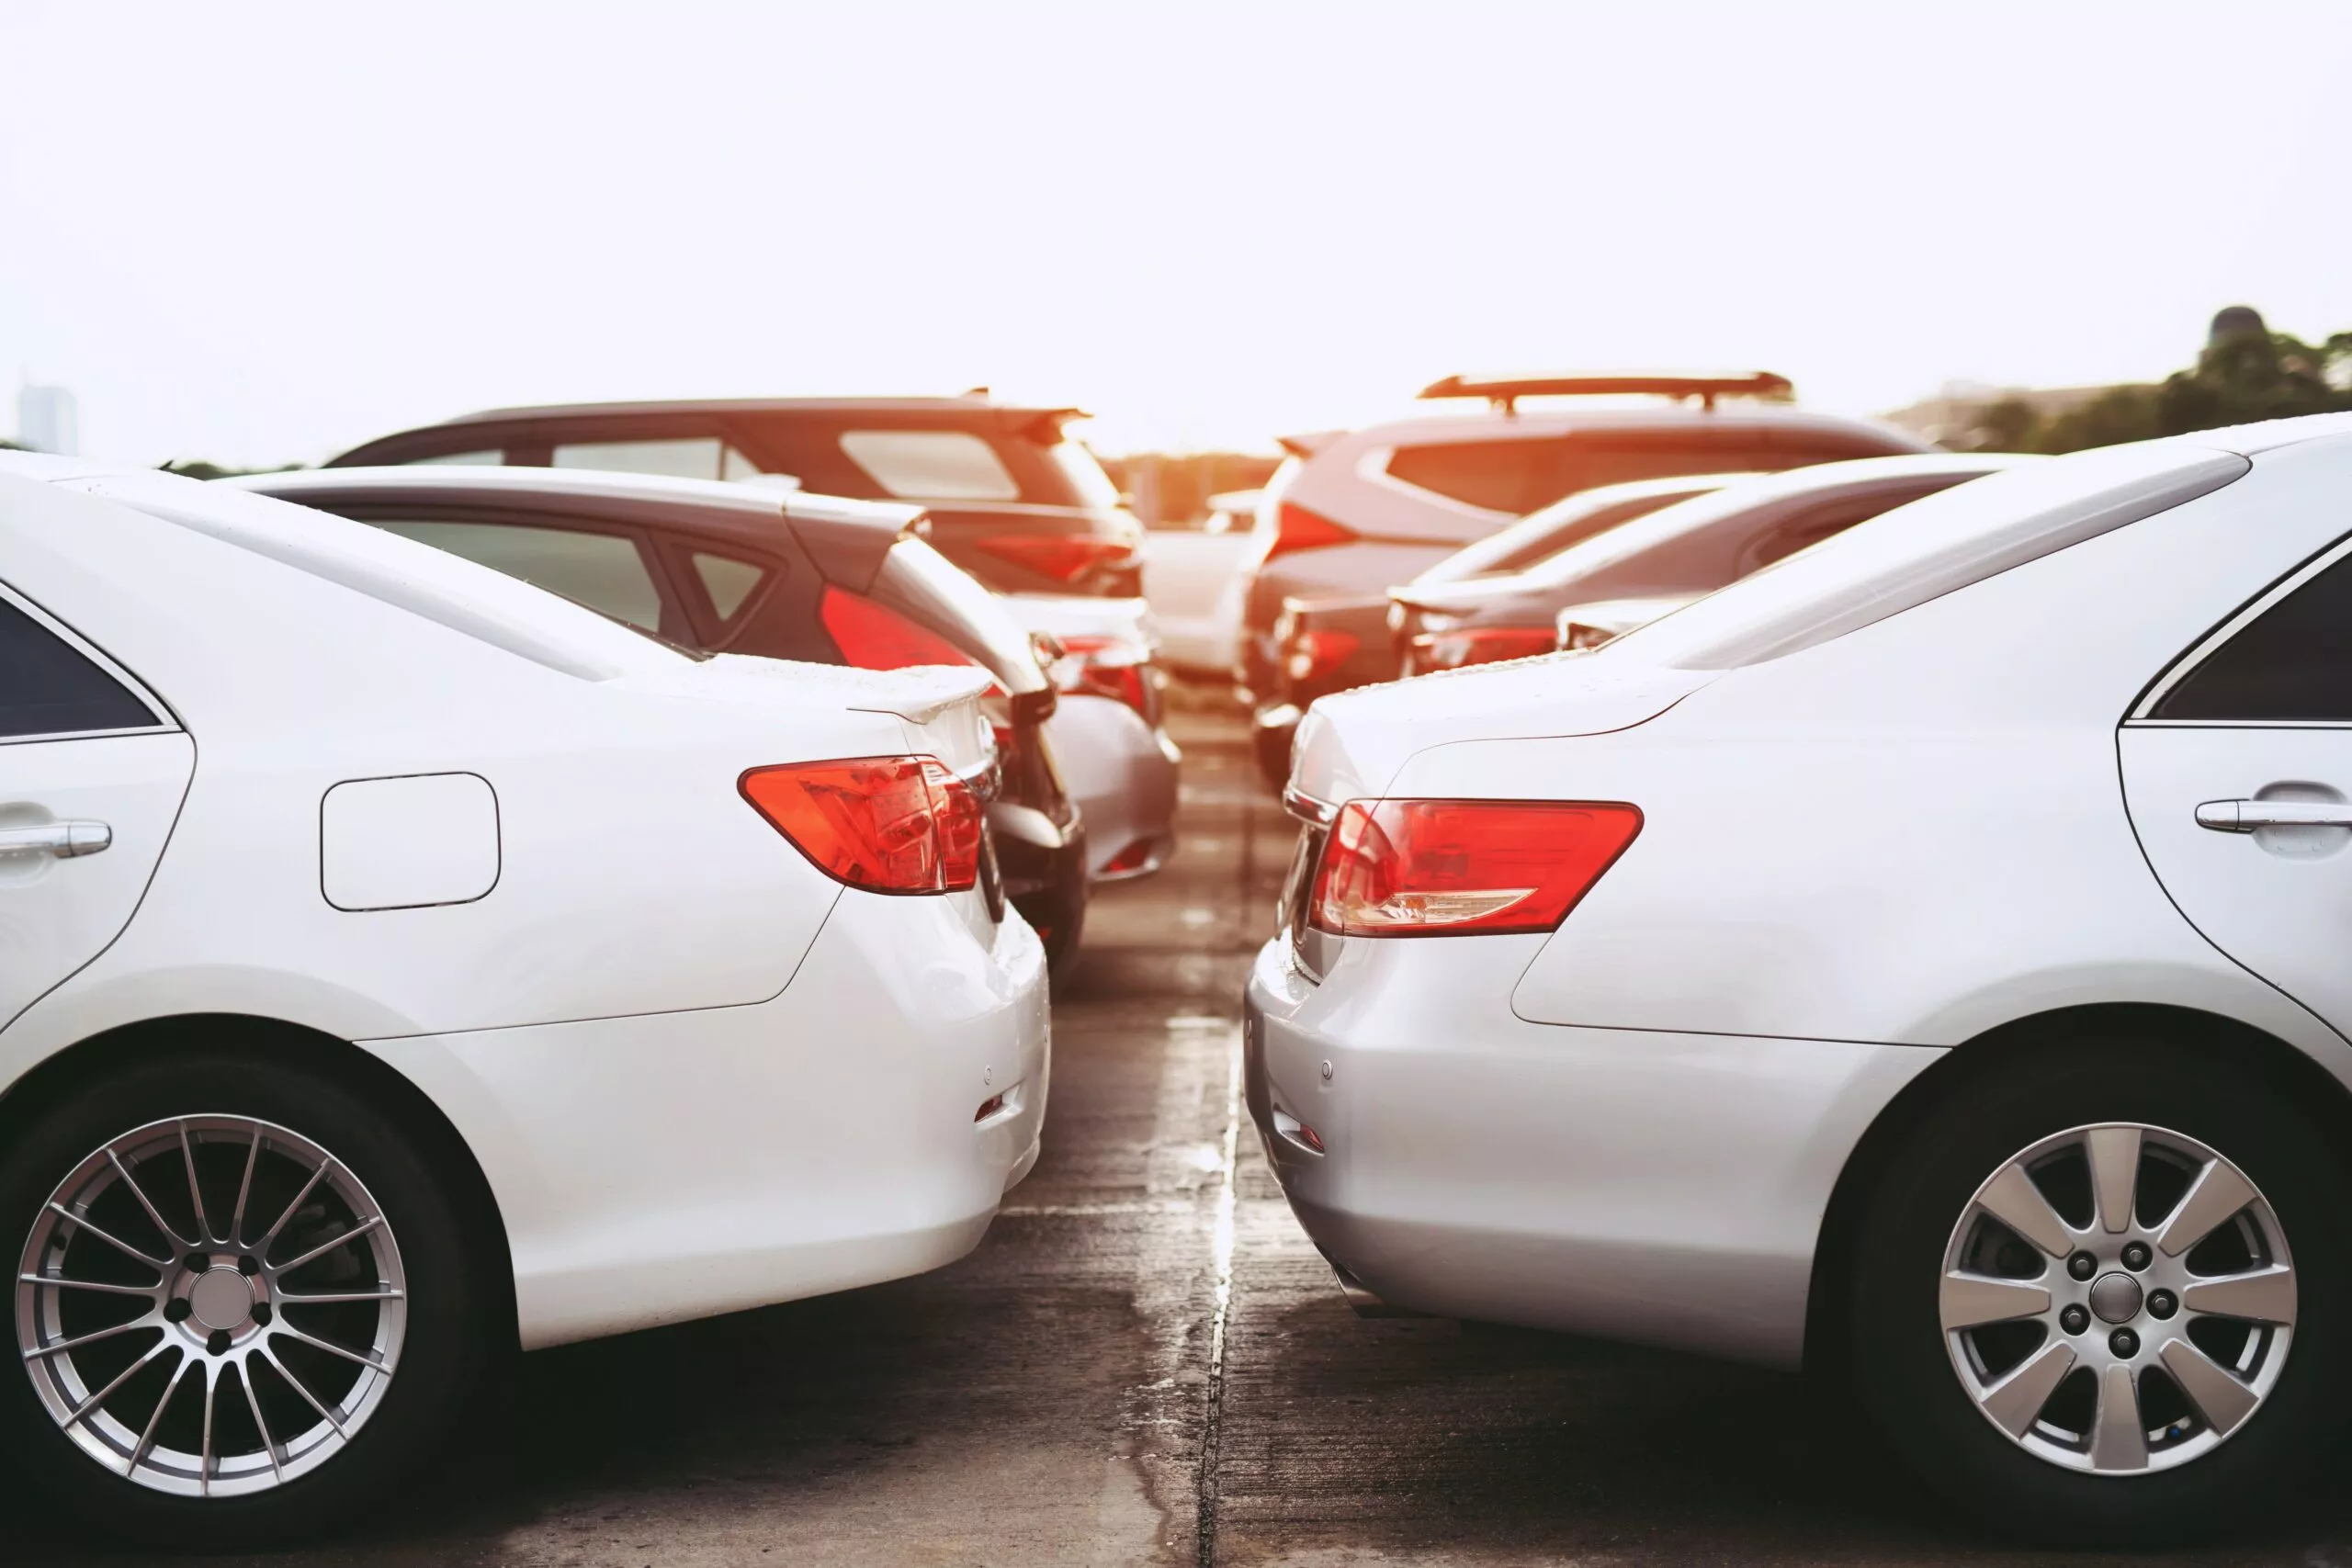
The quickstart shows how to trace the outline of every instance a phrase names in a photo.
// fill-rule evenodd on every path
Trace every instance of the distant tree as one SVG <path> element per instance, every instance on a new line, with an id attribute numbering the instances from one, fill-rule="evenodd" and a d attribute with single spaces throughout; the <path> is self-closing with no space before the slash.
<path id="1" fill-rule="evenodd" d="M 2025 399 L 2004 399 L 1978 411 L 1971 435 L 1960 443 L 1979 450 L 2060 453 L 2271 419 L 2352 410 L 2352 332 L 2336 333 L 2316 345 L 2264 327 L 2254 311 L 2234 308 L 2216 318 L 2214 332 L 2193 367 L 2174 373 L 2159 384 L 2117 386 L 2077 406 L 2048 413 L 2038 412 Z"/>

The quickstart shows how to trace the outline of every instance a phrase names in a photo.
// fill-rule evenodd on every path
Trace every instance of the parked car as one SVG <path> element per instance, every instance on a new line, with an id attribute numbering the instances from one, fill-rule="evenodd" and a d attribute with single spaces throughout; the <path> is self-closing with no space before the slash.
<path id="1" fill-rule="evenodd" d="M 1303 711 L 1321 695 L 1400 677 L 1403 663 L 1392 635 L 1402 613 L 1386 590 L 1377 593 L 1320 598 L 1287 598 L 1271 633 L 1278 656 L 1253 713 L 1253 743 L 1259 764 L 1277 790 L 1288 776 L 1292 737 Z M 1521 570 L 1586 539 L 1666 506 L 1755 477 L 1749 474 L 1716 473 L 1632 481 L 1585 490 L 1554 503 L 1453 553 L 1418 574 L 1408 586 L 1417 589 L 1498 576 Z"/>
<path id="2" fill-rule="evenodd" d="M 1143 547 L 1143 592 L 1159 636 L 1162 660 L 1175 671 L 1192 676 L 1227 680 L 1238 654 L 1242 600 L 1246 592 L 1242 565 L 1253 544 L 1250 534 L 1259 491 L 1223 492 L 1209 498 L 1209 514 L 1195 526 L 1186 524 L 1156 525 L 1145 534 Z"/>
<path id="3" fill-rule="evenodd" d="M 1668 507 L 1570 547 L 1519 573 L 1428 586 L 1417 584 L 1395 591 L 1394 648 L 1405 676 L 1549 652 L 1556 646 L 1563 616 L 1585 627 L 1571 646 L 1589 647 L 1601 630 L 1613 634 L 1668 611 L 1869 519 L 1971 479 L 2041 459 L 2012 455 L 1940 453 L 1849 460 L 1756 478 Z M 1611 609 L 1585 614 L 1578 607 L 1604 600 Z"/>
<path id="4" fill-rule="evenodd" d="M 885 670 L 922 664 L 979 666 L 995 682 L 986 703 L 1001 761 L 1002 788 L 987 808 L 1007 892 L 1058 964 L 1076 949 L 1085 915 L 1089 874 L 1084 826 L 1045 737 L 1058 701 L 1026 633 L 1001 604 L 920 537 L 928 519 L 919 508 L 617 472 L 421 465 L 402 468 L 296 470 L 219 481 L 383 529 L 524 579 L 620 621 L 698 650 Z"/>
<path id="5" fill-rule="evenodd" d="M 1423 399 L 1484 401 L 1483 412 L 1449 413 L 1284 440 L 1290 457 L 1265 488 L 1256 521 L 1257 558 L 1250 563 L 1238 683 L 1253 695 L 1269 690 L 1277 650 L 1271 635 L 1284 599 L 1379 594 L 1521 516 L 1583 490 L 1632 480 L 1711 472 L 1772 471 L 1840 459 L 1934 449 L 1920 438 L 1894 427 L 1791 408 L 1792 384 L 1769 371 L 1728 376 L 1570 376 L 1445 378 L 1422 390 Z M 1656 395 L 1658 403 L 1612 407 L 1593 398 Z M 1581 400 L 1521 409 L 1522 399 Z"/>
<path id="6" fill-rule="evenodd" d="M 830 1292 L 935 1268 L 970 1250 L 1035 1156 L 1047 1083 L 1046 969 L 1035 934 L 999 900 L 979 807 L 990 761 L 979 671 L 869 671 L 684 652 L 521 582 L 405 539 L 217 484 L 8 453 L 0 478 L 0 1229 L 17 1260 L 8 1312 L 20 1370 L 0 1380 L 0 1439 L 20 1499 L 180 1550 L 230 1551 L 357 1517 L 412 1463 L 442 1449 L 501 1354 Z"/>
<path id="7" fill-rule="evenodd" d="M 1064 428 L 1085 414 L 1076 408 L 1004 405 L 979 390 L 956 398 L 749 400 L 568 405 L 492 411 L 378 439 L 333 459 L 328 467 L 421 464 L 534 467 L 659 474 L 922 504 L 932 518 L 929 538 L 944 556 L 1011 600 L 1030 631 L 1051 633 L 1068 615 L 1036 612 L 1050 600 L 1085 597 L 1091 632 L 1055 665 L 1063 692 L 1087 700 L 1064 704 L 1047 725 L 1091 829 L 1088 849 L 1098 875 L 1136 875 L 1159 864 L 1170 842 L 1180 754 L 1153 713 L 1131 705 L 1125 714 L 1093 705 L 1153 680 L 1157 641 L 1141 598 L 1136 548 L 1142 534 L 1095 457 Z M 1142 803 L 1161 801 L 1171 815 L 1145 821 Z M 1109 829 L 1115 818 L 1134 827 L 1125 838 Z"/>
<path id="8" fill-rule="evenodd" d="M 2052 458 L 1960 486 L 1819 545 L 1600 649 L 1338 695 L 1308 715 L 1288 799 L 1307 823 L 1285 896 L 1283 933 L 1261 953 L 1247 991 L 1245 1092 L 1298 1219 L 1351 1284 L 1395 1307 L 1562 1329 L 1842 1375 L 1875 1422 L 1849 1428 L 1855 1445 L 1891 1444 L 1976 1519 L 2117 1545 L 2170 1541 L 2256 1521 L 2335 1455 L 2351 1408 L 2352 970 L 2343 963 L 2352 824 L 2352 417 L 2319 416 Z"/>

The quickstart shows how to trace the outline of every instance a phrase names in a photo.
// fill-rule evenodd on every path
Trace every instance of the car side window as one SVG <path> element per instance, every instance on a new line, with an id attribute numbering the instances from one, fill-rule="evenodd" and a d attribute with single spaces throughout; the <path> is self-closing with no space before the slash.
<path id="1" fill-rule="evenodd" d="M 104 670 L 24 611 L 0 597 L 0 737 L 10 739 L 155 728 L 158 720 L 144 704 Z"/>
<path id="2" fill-rule="evenodd" d="M 370 525 L 451 553 L 531 583 L 626 623 L 660 635 L 673 635 L 674 628 L 663 625 L 663 598 L 650 562 L 635 539 L 623 535 L 546 526 L 451 521 L 367 518 Z"/>
<path id="3" fill-rule="evenodd" d="M 714 435 L 673 438 L 560 443 L 551 448 L 552 467 L 738 481 L 756 477 L 761 471 L 757 464 L 728 443 Z"/>
<path id="4" fill-rule="evenodd" d="M 732 622 L 750 602 L 769 575 L 767 570 L 752 562 L 704 551 L 694 551 L 689 553 L 689 562 L 720 625 Z"/>
<path id="5" fill-rule="evenodd" d="M 2254 722 L 2352 722 L 2352 554 L 2329 565 L 2245 626 L 2187 674 L 2156 704 L 2154 718 Z"/>
<path id="6" fill-rule="evenodd" d="M 838 440 L 842 452 L 887 494 L 896 498 L 932 500 L 1011 501 L 1020 498 L 1020 485 L 987 440 L 969 432 L 901 429 L 842 430 Z"/>

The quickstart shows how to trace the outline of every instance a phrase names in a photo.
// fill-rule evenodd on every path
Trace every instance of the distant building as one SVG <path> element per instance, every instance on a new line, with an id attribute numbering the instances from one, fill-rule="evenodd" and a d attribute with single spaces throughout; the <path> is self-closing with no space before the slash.
<path id="1" fill-rule="evenodd" d="M 71 390 L 62 387 L 25 384 L 20 389 L 17 401 L 17 437 L 19 444 L 36 451 L 63 456 L 78 454 L 78 423 L 76 401 Z"/>
<path id="2" fill-rule="evenodd" d="M 1971 382 L 1950 382 L 1932 397 L 1881 416 L 1888 422 L 1936 443 L 1965 442 L 1979 426 L 1984 409 L 2008 400 L 2025 403 L 2039 418 L 2046 419 L 2085 405 L 2112 389 L 2107 386 L 2037 389 L 1993 386 Z"/>

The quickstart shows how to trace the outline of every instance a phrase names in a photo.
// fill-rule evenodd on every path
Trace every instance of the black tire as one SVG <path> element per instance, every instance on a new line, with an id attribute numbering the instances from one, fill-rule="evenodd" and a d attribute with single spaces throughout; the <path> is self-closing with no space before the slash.
<path id="1" fill-rule="evenodd" d="M 270 1491 L 228 1498 L 183 1497 L 133 1483 L 70 1442 L 21 1371 L 0 1378 L 0 1445 L 27 1490 L 100 1528 L 148 1543 L 188 1550 L 234 1551 L 368 1522 L 377 1501 L 445 1439 L 477 1387 L 491 1383 L 510 1337 L 492 1329 L 502 1295 L 490 1288 L 458 1203 L 402 1126 L 330 1075 L 207 1049 L 140 1065 L 79 1089 L 46 1113 L 0 1160 L 0 1240 L 13 1267 L 57 1185 L 96 1151 L 135 1129 L 173 1117 L 226 1115 L 273 1122 L 326 1149 L 361 1182 L 382 1212 L 405 1270 L 406 1325 L 398 1365 L 368 1420 L 314 1470 Z M 10 1328 L 16 1331 L 20 1292 L 11 1292 Z"/>
<path id="2" fill-rule="evenodd" d="M 2352 1386 L 2352 1180 L 2309 1108 L 2195 1051 L 2160 1040 L 2110 1038 L 2055 1040 L 1958 1085 L 1907 1137 L 1874 1186 L 1860 1224 L 1850 1290 L 1851 1351 L 1843 1370 L 1850 1389 L 1895 1448 L 1970 1524 L 1992 1532 L 2109 1546 L 2157 1546 L 2276 1529 L 2275 1506 L 2292 1497 L 2315 1463 L 2334 1461 Z M 2294 1332 L 2277 1382 L 2257 1409 L 2221 1443 L 2175 1467 L 2130 1475 L 2087 1474 L 2032 1455 L 1992 1424 L 1963 1388 L 1949 1356 L 1937 1298 L 1950 1236 L 1981 1184 L 2025 1148 L 2076 1126 L 2132 1122 L 2188 1135 L 2237 1165 L 2268 1201 L 2290 1246 L 2298 1292 Z"/>

